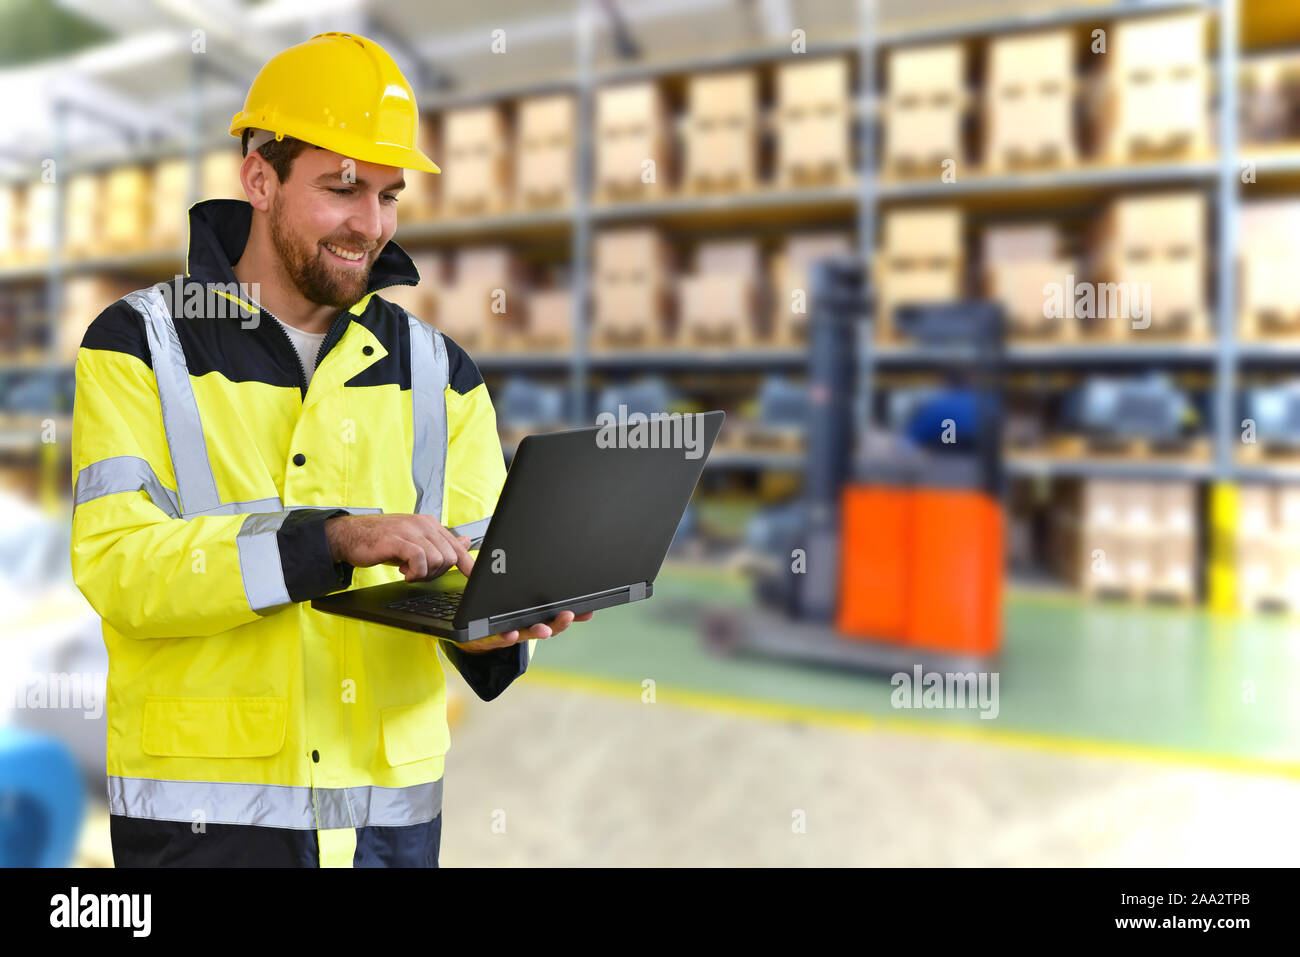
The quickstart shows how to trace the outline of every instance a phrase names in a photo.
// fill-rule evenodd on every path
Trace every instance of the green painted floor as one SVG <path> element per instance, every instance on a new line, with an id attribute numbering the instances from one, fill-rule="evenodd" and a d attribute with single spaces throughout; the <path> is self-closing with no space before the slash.
<path id="1" fill-rule="evenodd" d="M 751 656 L 721 658 L 703 650 L 697 632 L 698 613 L 710 604 L 748 605 L 750 598 L 745 580 L 721 572 L 665 566 L 650 601 L 599 612 L 592 622 L 576 625 L 562 636 L 539 643 L 534 663 L 537 669 L 628 683 L 629 692 L 639 693 L 643 679 L 654 679 L 658 696 L 665 701 L 676 690 L 911 721 L 956 723 L 976 732 L 1043 735 L 1069 742 L 1093 742 L 1279 764 L 1284 772 L 1300 774 L 1300 622 L 1264 616 L 1217 617 L 1202 610 L 1087 602 L 1063 595 L 1012 591 L 1007 603 L 1004 647 L 994 670 L 999 673 L 999 713 L 995 720 L 980 719 L 977 710 L 894 710 L 889 678 Z"/>

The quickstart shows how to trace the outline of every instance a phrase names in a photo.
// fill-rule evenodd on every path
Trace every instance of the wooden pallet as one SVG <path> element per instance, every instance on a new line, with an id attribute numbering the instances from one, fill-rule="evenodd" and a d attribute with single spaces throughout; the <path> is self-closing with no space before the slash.
<path id="1" fill-rule="evenodd" d="M 529 189 L 521 192 L 519 199 L 519 208 L 526 211 L 539 211 L 563 208 L 569 205 L 569 189 L 562 185 L 557 185 L 547 189 Z"/>
<path id="2" fill-rule="evenodd" d="M 1187 159 L 1200 157 L 1204 151 L 1201 139 L 1194 130 L 1183 130 L 1169 133 L 1161 137 L 1156 137 L 1141 131 L 1132 132 L 1120 140 L 1120 154 L 1110 156 L 1111 161 L 1117 163 L 1179 159 Z"/>
<path id="3" fill-rule="evenodd" d="M 914 180 L 920 178 L 941 177 L 945 170 L 944 163 L 949 160 L 955 161 L 957 174 L 960 175 L 965 171 L 962 157 L 936 153 L 935 154 L 897 155 L 887 164 L 886 171 L 889 178 Z"/>
<path id="4" fill-rule="evenodd" d="M 1210 440 L 1200 436 L 1165 440 L 1154 440 L 1143 437 L 1124 437 L 1108 439 L 1087 436 L 1060 435 L 1049 438 L 1048 450 L 1051 455 L 1064 458 L 1110 458 L 1156 460 L 1209 460 Z"/>
<path id="5" fill-rule="evenodd" d="M 1063 343 L 1076 341 L 1080 338 L 1079 320 L 1071 318 L 1059 318 L 1051 319 L 1036 317 L 1032 320 L 1021 317 L 1008 316 L 1008 337 L 1010 341 L 1020 343 Z"/>
<path id="6" fill-rule="evenodd" d="M 1300 465 L 1300 448 L 1277 443 L 1266 442 L 1262 443 L 1243 443 L 1237 454 L 1237 458 L 1240 463 L 1247 464 L 1263 463 L 1293 465 Z"/>
<path id="7" fill-rule="evenodd" d="M 1010 173 L 1050 169 L 1059 170 L 1074 166 L 1076 159 L 1076 154 L 1071 144 L 1056 142 L 1046 142 L 1031 150 L 1015 146 L 1006 146 L 986 160 L 984 168 L 981 172 L 988 175 L 1002 175 Z"/>
<path id="8" fill-rule="evenodd" d="M 593 197 L 593 205 L 614 205 L 667 198 L 668 190 L 660 180 L 648 183 L 642 182 L 639 178 L 630 180 L 608 181 L 600 185 L 596 190 Z"/>
<path id="9" fill-rule="evenodd" d="M 648 350 L 665 348 L 671 344 L 670 340 L 657 328 L 644 327 L 636 329 L 615 329 L 598 327 L 592 329 L 590 336 L 590 346 L 595 351 L 614 351 L 626 349 L 635 349 Z"/>
<path id="10" fill-rule="evenodd" d="M 572 336 L 570 332 L 537 333 L 524 330 L 503 330 L 486 337 L 485 351 L 508 353 L 513 352 L 570 352 L 573 344 Z"/>
<path id="11" fill-rule="evenodd" d="M 732 170 L 719 174 L 694 172 L 683 182 L 683 194 L 700 197 L 705 196 L 755 192 L 758 183 L 748 172 L 740 170 Z"/>
<path id="12" fill-rule="evenodd" d="M 476 197 L 463 197 L 446 200 L 444 208 L 448 217 L 452 218 L 495 215 L 507 212 L 507 208 L 500 197 L 486 194 Z"/>
<path id="13" fill-rule="evenodd" d="M 674 341 L 676 345 L 686 348 L 703 348 L 714 347 L 737 348 L 750 348 L 756 345 L 756 338 L 751 328 L 732 325 L 722 328 L 705 328 L 698 326 L 688 326 L 680 330 Z"/>
<path id="14" fill-rule="evenodd" d="M 1145 338 L 1153 340 L 1198 342 L 1209 340 L 1209 324 L 1207 312 L 1201 310 L 1190 310 L 1160 319 L 1152 319 L 1146 328 L 1134 328 L 1132 317 L 1108 317 L 1073 320 L 1082 323 L 1083 337 L 1101 342 L 1135 341 Z"/>
<path id="15" fill-rule="evenodd" d="M 1242 339 L 1284 338 L 1300 338 L 1300 305 L 1293 310 L 1287 311 L 1275 309 L 1258 309 L 1245 312 L 1240 317 L 1239 334 Z"/>
<path id="16" fill-rule="evenodd" d="M 785 454 L 802 454 L 805 446 L 805 430 L 800 428 L 775 428 L 766 426 L 759 422 L 746 422 L 742 424 L 728 425 L 723 434 L 719 436 L 719 443 L 724 450 L 736 452 L 767 452 Z"/>
<path id="17" fill-rule="evenodd" d="M 842 186 L 854 182 L 854 173 L 846 163 L 836 160 L 827 160 L 819 163 L 792 163 L 779 170 L 778 177 L 778 187 L 782 189 L 797 189 Z"/>

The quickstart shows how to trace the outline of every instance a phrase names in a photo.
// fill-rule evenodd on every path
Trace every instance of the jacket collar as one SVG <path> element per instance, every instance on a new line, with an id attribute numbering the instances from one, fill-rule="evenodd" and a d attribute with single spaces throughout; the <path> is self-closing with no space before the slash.
<path id="1" fill-rule="evenodd" d="M 237 283 L 232 266 L 242 255 L 251 228 L 252 206 L 247 200 L 213 199 L 194 204 L 189 211 L 189 236 L 185 274 L 191 278 L 203 282 Z M 394 241 L 390 240 L 381 251 L 372 268 L 366 295 L 392 285 L 417 285 L 420 276 L 410 256 Z"/>

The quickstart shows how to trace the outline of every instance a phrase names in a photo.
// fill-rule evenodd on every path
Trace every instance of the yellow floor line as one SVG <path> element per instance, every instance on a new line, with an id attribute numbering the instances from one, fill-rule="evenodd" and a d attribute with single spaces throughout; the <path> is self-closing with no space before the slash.
<path id="1" fill-rule="evenodd" d="M 780 722 L 796 720 L 815 725 L 862 732 L 886 731 L 992 744 L 1051 753 L 1157 763 L 1238 773 L 1285 777 L 1300 780 L 1300 762 L 1238 756 L 1061 736 L 991 727 L 967 727 L 950 723 L 913 720 L 901 717 L 883 718 L 849 711 L 677 689 L 666 690 L 660 685 L 655 692 L 659 703 Z M 641 686 L 634 680 L 621 681 L 536 666 L 529 669 L 525 681 L 567 690 L 576 690 L 631 701 L 641 701 Z"/>

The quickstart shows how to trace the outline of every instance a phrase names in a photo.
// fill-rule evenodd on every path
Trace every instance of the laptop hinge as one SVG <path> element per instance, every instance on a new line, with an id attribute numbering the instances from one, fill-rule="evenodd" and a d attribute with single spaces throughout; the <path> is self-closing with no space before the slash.
<path id="1" fill-rule="evenodd" d="M 629 601 L 632 602 L 642 600 L 646 597 L 647 583 L 643 581 L 644 582 L 634 583 L 629 587 Z"/>

